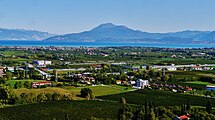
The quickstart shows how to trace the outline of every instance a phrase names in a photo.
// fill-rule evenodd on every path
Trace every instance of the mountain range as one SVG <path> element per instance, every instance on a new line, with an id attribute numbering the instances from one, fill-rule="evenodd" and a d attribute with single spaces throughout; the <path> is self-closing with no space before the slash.
<path id="1" fill-rule="evenodd" d="M 122 25 L 115 25 L 111 23 L 106 23 L 98 26 L 89 31 L 84 31 L 86 32 L 68 34 L 64 35 L 55 36 L 44 40 L 45 41 L 50 41 L 61 42 L 59 41 L 68 42 L 129 42 L 150 43 L 176 43 L 185 44 L 189 43 L 190 44 L 194 43 L 196 44 L 211 43 L 215 43 L 215 31 L 190 31 L 190 30 L 178 32 L 162 33 L 155 33 L 143 32 L 139 30 L 134 30 Z"/>
<path id="2" fill-rule="evenodd" d="M 215 43 L 215 31 L 189 31 L 191 30 L 177 32 L 161 33 L 153 33 L 145 32 L 138 30 L 134 30 L 127 27 L 123 25 L 117 25 L 110 23 L 106 23 L 98 26 L 88 31 L 86 31 L 79 33 L 74 33 L 62 35 L 56 35 L 45 32 L 34 31 L 24 30 L 18 30 L 0 29 L 0 40 L 42 40 L 45 42 L 125 42 L 146 43 L 159 43 L 166 44 L 164 43 L 173 44 L 206 44 Z"/>
<path id="3" fill-rule="evenodd" d="M 50 37 L 55 36 L 57 35 L 55 34 L 51 34 L 47 32 L 42 32 L 34 30 L 30 30 L 16 29 L 6 29 L 0 28 L 0 40 L 43 40 Z"/>

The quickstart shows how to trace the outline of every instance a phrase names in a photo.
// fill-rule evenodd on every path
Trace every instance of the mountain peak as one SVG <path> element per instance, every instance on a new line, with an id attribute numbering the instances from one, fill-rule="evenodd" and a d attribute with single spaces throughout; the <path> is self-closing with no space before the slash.
<path id="1" fill-rule="evenodd" d="M 91 30 L 94 31 L 102 31 L 100 30 L 104 31 L 102 30 L 108 30 L 113 29 L 111 30 L 116 29 L 122 29 L 131 30 L 129 28 L 123 25 L 116 25 L 112 23 L 103 23 L 105 24 L 101 24 L 93 29 Z"/>
<path id="2" fill-rule="evenodd" d="M 101 24 L 95 28 L 93 29 L 99 29 L 97 28 L 101 29 L 102 27 L 102 29 L 105 28 L 110 28 L 117 27 L 117 25 L 115 25 L 112 23 L 103 23 L 105 24 Z"/>

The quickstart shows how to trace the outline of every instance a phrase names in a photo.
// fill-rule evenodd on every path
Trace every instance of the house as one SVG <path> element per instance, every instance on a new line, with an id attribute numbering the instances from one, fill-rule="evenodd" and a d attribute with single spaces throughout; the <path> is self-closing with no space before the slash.
<path id="1" fill-rule="evenodd" d="M 131 86 L 132 85 L 136 84 L 136 81 L 130 81 L 128 82 Z"/>
<path id="2" fill-rule="evenodd" d="M 176 67 L 172 66 L 165 68 L 169 71 L 176 71 L 178 69 Z"/>
<path id="3" fill-rule="evenodd" d="M 122 81 L 120 80 L 116 80 L 116 84 L 119 85 L 123 84 L 122 83 Z"/>
<path id="4" fill-rule="evenodd" d="M 210 90 L 211 92 L 211 90 L 215 91 L 215 86 L 209 85 L 207 85 L 206 88 L 206 90 Z"/>
<path id="5" fill-rule="evenodd" d="M 173 117 L 173 120 L 189 120 L 190 119 L 190 115 L 188 113 L 187 115 L 183 115 L 178 117 L 177 115 L 174 119 Z"/>
<path id="6" fill-rule="evenodd" d="M 34 64 L 38 67 L 46 67 L 46 65 L 51 65 L 53 63 L 51 61 L 39 60 L 34 60 L 33 63 Z"/>
<path id="7" fill-rule="evenodd" d="M 48 85 L 48 86 L 52 85 L 52 83 L 48 81 L 44 82 L 32 82 L 32 88 L 36 88 L 40 86 L 43 86 Z"/>
<path id="8" fill-rule="evenodd" d="M 0 77 L 3 77 L 4 73 L 4 68 L 2 67 L 0 67 Z"/>
<path id="9" fill-rule="evenodd" d="M 185 87 L 186 91 L 191 91 L 192 89 L 193 88 L 187 86 Z"/>
<path id="10" fill-rule="evenodd" d="M 202 70 L 204 69 L 200 66 L 196 65 L 197 66 L 192 66 L 192 70 Z"/>
<path id="11" fill-rule="evenodd" d="M 149 86 L 149 81 L 147 80 L 138 79 L 136 82 L 136 87 L 140 89 L 145 88 L 143 87 Z"/>
<path id="12" fill-rule="evenodd" d="M 81 78 L 82 80 L 81 81 L 82 83 L 90 85 L 90 84 L 95 83 L 95 79 L 92 77 L 86 77 L 82 76 Z"/>

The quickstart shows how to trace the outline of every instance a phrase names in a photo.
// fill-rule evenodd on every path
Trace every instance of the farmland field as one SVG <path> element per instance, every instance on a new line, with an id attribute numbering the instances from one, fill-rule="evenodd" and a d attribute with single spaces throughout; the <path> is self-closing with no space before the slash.
<path id="1" fill-rule="evenodd" d="M 11 107 L 0 109 L 0 119 L 4 120 L 8 119 L 15 120 L 33 119 L 42 120 L 51 120 L 55 119 L 59 120 L 63 120 L 68 118 L 74 120 L 78 120 L 89 119 L 93 117 L 95 118 L 112 119 L 117 119 L 117 113 L 122 104 L 117 103 L 108 102 L 92 101 L 55 101 L 53 102 L 48 102 L 40 103 L 25 105 Z M 13 113 L 13 115 L 10 114 Z"/>
<path id="2" fill-rule="evenodd" d="M 203 97 L 195 96 L 184 94 L 174 93 L 165 91 L 153 90 L 137 90 L 139 91 L 134 91 L 126 93 L 117 94 L 113 95 L 110 95 L 98 97 L 98 98 L 102 99 L 113 100 L 118 100 L 122 97 L 124 97 L 127 101 L 128 103 L 135 104 L 144 104 L 145 100 L 152 101 L 150 102 L 155 102 L 156 105 L 161 106 L 171 106 L 185 104 L 187 100 L 188 101 L 192 104 L 190 105 L 199 106 L 205 106 L 208 100 L 210 99 L 213 104 L 215 104 L 215 99 Z"/>

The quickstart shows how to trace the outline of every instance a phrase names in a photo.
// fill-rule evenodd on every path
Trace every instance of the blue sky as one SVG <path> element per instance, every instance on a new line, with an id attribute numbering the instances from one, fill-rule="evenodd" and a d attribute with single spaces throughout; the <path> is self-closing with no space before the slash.
<path id="1" fill-rule="evenodd" d="M 115 24 L 125 25 L 131 28 L 149 32 L 170 32 L 186 30 L 215 30 L 215 0 L 0 0 L 0 28 L 14 28 L 31 29 L 51 32 L 60 34 L 78 32 L 88 30 L 102 23 L 111 22 Z"/>

